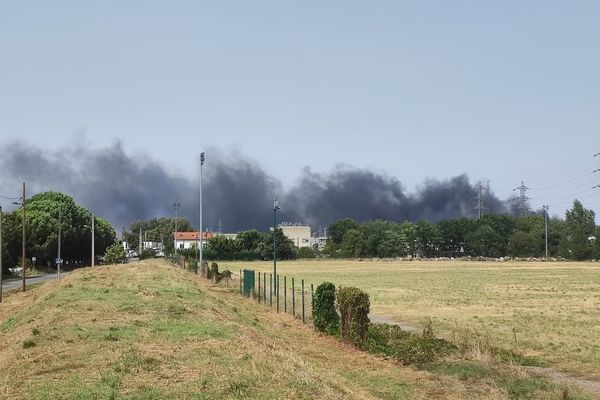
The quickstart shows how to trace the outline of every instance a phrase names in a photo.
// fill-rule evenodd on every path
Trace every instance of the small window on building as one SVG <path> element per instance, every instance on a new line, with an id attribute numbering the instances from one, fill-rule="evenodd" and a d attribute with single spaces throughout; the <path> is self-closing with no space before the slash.
<path id="1" fill-rule="evenodd" d="M 302 243 L 309 243 L 309 239 L 305 238 L 303 238 L 302 241 Z"/>

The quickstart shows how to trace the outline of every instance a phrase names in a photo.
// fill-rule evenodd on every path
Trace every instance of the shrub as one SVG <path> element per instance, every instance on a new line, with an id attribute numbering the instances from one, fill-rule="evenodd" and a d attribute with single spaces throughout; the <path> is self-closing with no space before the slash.
<path id="1" fill-rule="evenodd" d="M 31 339 L 28 339 L 23 342 L 23 348 L 26 349 L 31 348 L 36 346 L 36 345 L 35 341 Z"/>
<path id="2" fill-rule="evenodd" d="M 148 248 L 143 250 L 142 251 L 139 258 L 140 258 L 140 260 L 144 259 L 155 258 L 156 256 L 156 251 L 153 249 Z"/>
<path id="3" fill-rule="evenodd" d="M 397 361 L 406 365 L 415 364 L 420 365 L 433 362 L 440 357 L 456 350 L 456 346 L 447 340 L 436 338 L 431 327 L 431 322 L 429 322 L 421 335 L 401 330 L 400 326 L 385 324 L 371 324 L 369 328 L 369 335 L 367 347 L 368 351 L 375 354 L 382 354 L 393 358 Z"/>
<path id="4" fill-rule="evenodd" d="M 216 280 L 219 274 L 218 268 L 218 264 L 216 262 L 212 262 L 210 267 L 207 273 L 207 279 Z"/>
<path id="5" fill-rule="evenodd" d="M 337 295 L 338 305 L 341 317 L 341 336 L 344 341 L 352 344 L 360 348 L 364 347 L 368 338 L 369 318 L 368 318 L 370 303 L 368 294 L 357 288 L 353 287 L 339 288 Z"/>
<path id="6" fill-rule="evenodd" d="M 104 256 L 104 260 L 106 264 L 117 264 L 125 262 L 127 257 L 125 251 L 120 243 L 117 242 L 113 244 L 108 248 L 107 248 L 106 252 Z"/>
<path id="7" fill-rule="evenodd" d="M 315 251 L 310 247 L 302 247 L 298 249 L 297 256 L 298 259 L 311 259 L 315 258 Z"/>
<path id="8" fill-rule="evenodd" d="M 335 284 L 328 282 L 323 282 L 316 289 L 312 307 L 313 321 L 315 328 L 319 331 L 332 335 L 337 334 L 339 327 L 339 317 L 335 305 L 336 296 L 335 291 Z"/>

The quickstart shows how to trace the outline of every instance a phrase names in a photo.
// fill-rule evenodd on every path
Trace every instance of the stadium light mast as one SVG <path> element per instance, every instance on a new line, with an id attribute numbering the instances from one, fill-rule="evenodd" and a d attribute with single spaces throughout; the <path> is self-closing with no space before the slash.
<path id="1" fill-rule="evenodd" d="M 195 272 L 198 273 L 198 270 L 202 268 L 203 258 L 203 201 L 202 203 L 203 197 L 202 189 L 203 173 L 203 166 L 205 159 L 205 153 L 201 151 L 200 158 L 200 181 L 199 200 L 200 198 L 199 207 L 199 237 L 200 241 L 199 250 L 199 263 Z"/>
<path id="2" fill-rule="evenodd" d="M 273 207 L 273 279 L 275 279 L 276 286 L 278 284 L 277 279 L 277 270 L 276 266 L 277 248 L 276 235 L 277 221 L 277 212 L 280 208 L 278 198 L 274 196 Z"/>

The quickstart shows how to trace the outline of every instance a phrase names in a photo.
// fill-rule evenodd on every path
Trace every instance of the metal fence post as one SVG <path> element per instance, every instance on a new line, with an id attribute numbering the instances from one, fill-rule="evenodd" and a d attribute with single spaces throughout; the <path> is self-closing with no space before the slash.
<path id="1" fill-rule="evenodd" d="M 270 290 L 269 297 L 269 303 L 270 307 L 272 307 L 272 303 L 273 287 L 273 277 L 271 273 L 270 272 L 269 277 Z"/>
<path id="2" fill-rule="evenodd" d="M 279 274 L 277 274 L 276 279 L 276 294 L 277 300 L 276 298 L 277 303 L 276 307 L 277 309 L 277 313 L 279 313 L 280 305 L 280 301 L 279 292 L 280 292 L 279 288 L 280 284 L 279 279 Z"/>
<path id="3" fill-rule="evenodd" d="M 284 276 L 284 312 L 287 313 L 287 285 L 286 276 Z"/>
<path id="4" fill-rule="evenodd" d="M 303 278 L 301 282 L 302 290 L 302 322 L 305 323 L 305 301 L 304 284 L 304 280 Z"/>
<path id="5" fill-rule="evenodd" d="M 263 273 L 263 304 L 266 304 L 266 273 Z"/>
<path id="6" fill-rule="evenodd" d="M 295 318 L 295 300 L 294 277 L 292 277 L 292 310 L 292 314 Z"/>
<path id="7" fill-rule="evenodd" d="M 243 294 L 242 283 L 242 271 L 241 269 L 239 270 L 240 276 L 239 274 L 240 288 L 240 294 Z"/>
<path id="8" fill-rule="evenodd" d="M 258 272 L 258 302 L 260 305 L 261 301 L 261 272 Z"/>
<path id="9" fill-rule="evenodd" d="M 312 306 L 314 301 L 314 286 L 311 282 L 311 308 L 312 310 Z"/>

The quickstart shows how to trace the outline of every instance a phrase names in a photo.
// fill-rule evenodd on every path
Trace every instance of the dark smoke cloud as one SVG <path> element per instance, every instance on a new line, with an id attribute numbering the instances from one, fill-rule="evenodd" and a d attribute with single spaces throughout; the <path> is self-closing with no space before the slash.
<path id="1" fill-rule="evenodd" d="M 329 174 L 318 174 L 305 167 L 299 180 L 287 193 L 283 193 L 281 182 L 266 173 L 255 161 L 241 155 L 212 149 L 204 171 L 204 225 L 210 229 L 217 229 L 220 221 L 225 232 L 251 228 L 268 229 L 272 220 L 272 197 L 279 192 L 282 206 L 281 221 L 304 221 L 315 227 L 328 224 L 340 218 L 349 217 L 362 221 L 380 219 L 399 221 L 437 220 L 474 215 L 476 190 L 464 174 L 445 181 L 426 180 L 416 194 L 407 194 L 398 179 L 366 170 L 343 166 L 336 167 Z M 198 180 L 172 172 L 149 155 L 128 155 L 120 142 L 106 148 L 95 149 L 82 145 L 74 145 L 50 152 L 19 142 L 14 142 L 0 149 L 0 194 L 18 194 L 21 181 L 27 182 L 29 195 L 47 190 L 62 191 L 74 197 L 76 201 L 108 220 L 117 228 L 137 220 L 173 215 L 173 202 L 181 202 L 180 215 L 189 218 L 194 225 L 198 225 Z M 488 191 L 485 204 L 488 212 L 506 212 L 505 204 Z"/>

